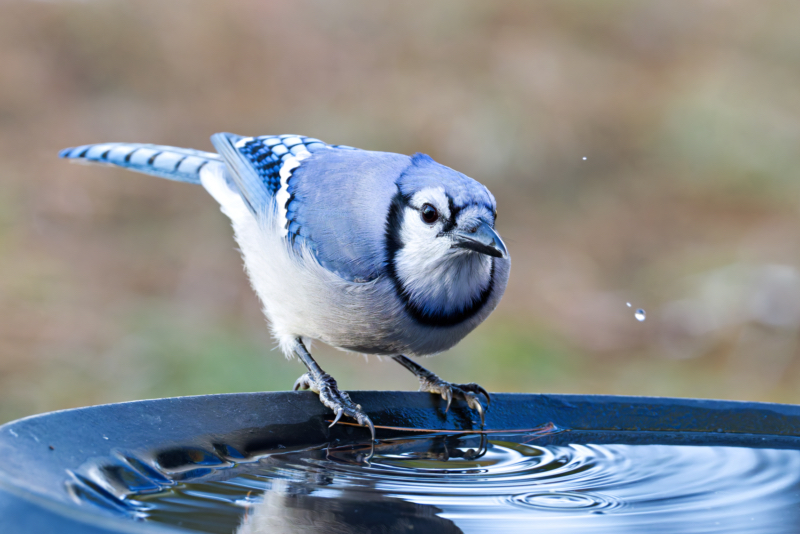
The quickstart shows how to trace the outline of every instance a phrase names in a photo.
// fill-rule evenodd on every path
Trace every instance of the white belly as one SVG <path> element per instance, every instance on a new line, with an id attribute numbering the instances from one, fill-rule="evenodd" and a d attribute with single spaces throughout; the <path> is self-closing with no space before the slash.
<path id="1" fill-rule="evenodd" d="M 210 167 L 200 175 L 203 185 L 220 204 L 223 212 L 231 219 L 251 283 L 262 302 L 264 313 L 270 321 L 272 331 L 287 356 L 292 357 L 289 348 L 297 337 L 317 339 L 338 348 L 372 354 L 386 354 L 428 355 L 446 350 L 454 345 L 486 318 L 496 305 L 505 287 L 508 275 L 508 262 L 504 261 L 499 269 L 495 268 L 496 291 L 483 310 L 465 322 L 451 327 L 431 327 L 420 324 L 405 314 L 402 302 L 397 298 L 392 282 L 383 276 L 365 283 L 347 281 L 321 266 L 309 250 L 298 254 L 285 239 L 276 209 L 254 218 L 238 194 L 230 190 L 225 182 L 223 167 Z"/>

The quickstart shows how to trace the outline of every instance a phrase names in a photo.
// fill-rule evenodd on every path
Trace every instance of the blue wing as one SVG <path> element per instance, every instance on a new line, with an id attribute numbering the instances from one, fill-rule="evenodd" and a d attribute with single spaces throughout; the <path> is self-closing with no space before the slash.
<path id="1" fill-rule="evenodd" d="M 396 181 L 411 159 L 401 155 L 360 150 L 340 145 L 329 145 L 313 138 L 291 135 L 246 137 L 223 133 L 213 135 L 212 141 L 226 162 L 232 178 L 254 214 L 273 206 L 284 219 L 287 240 L 297 249 L 302 246 L 310 248 L 323 266 L 349 280 L 368 281 L 379 275 L 385 261 L 384 239 L 386 218 L 393 195 L 397 193 Z"/>
<path id="2" fill-rule="evenodd" d="M 329 150 L 318 152 L 301 163 L 288 180 L 289 199 L 286 206 L 286 215 L 290 240 L 300 238 L 311 245 L 320 263 L 343 278 L 354 281 L 369 281 L 380 275 L 384 270 L 386 259 L 386 224 L 392 199 L 398 193 L 397 180 L 408 166 L 410 158 L 404 155 L 358 150 Z"/>
<path id="3" fill-rule="evenodd" d="M 208 164 L 225 164 L 231 189 L 238 191 L 253 214 L 277 208 L 285 219 L 286 239 L 298 249 L 303 244 L 312 250 L 322 265 L 348 280 L 364 281 L 373 279 L 382 272 L 385 261 L 385 226 L 391 200 L 398 191 L 397 180 L 411 160 L 408 156 L 360 150 L 340 145 L 330 145 L 309 137 L 293 135 L 244 137 L 228 133 L 218 133 L 211 137 L 218 154 L 189 149 L 146 144 L 110 143 L 83 146 L 62 151 L 61 157 L 110 164 L 173 180 L 198 183 L 201 169 Z"/>
<path id="4" fill-rule="evenodd" d="M 228 133 L 216 133 L 211 138 L 212 143 L 227 164 L 230 177 L 236 185 L 251 211 L 256 213 L 271 205 L 280 189 L 281 181 L 280 173 L 283 166 L 288 163 L 290 157 L 303 159 L 322 148 L 330 148 L 330 146 L 316 139 L 303 136 L 289 135 L 246 137 Z"/>
<path id="5" fill-rule="evenodd" d="M 60 152 L 60 157 L 109 164 L 173 180 L 200 184 L 199 174 L 202 168 L 211 162 L 222 162 L 219 154 L 190 149 L 148 144 L 124 143 L 104 143 L 65 149 Z"/>

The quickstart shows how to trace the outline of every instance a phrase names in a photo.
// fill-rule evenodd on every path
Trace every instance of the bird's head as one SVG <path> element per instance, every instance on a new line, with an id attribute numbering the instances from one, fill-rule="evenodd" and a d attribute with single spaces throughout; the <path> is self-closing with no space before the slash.
<path id="1" fill-rule="evenodd" d="M 494 228 L 496 217 L 496 202 L 490 192 L 480 183 L 435 162 L 428 156 L 417 153 L 397 183 L 398 191 L 392 203 L 387 221 L 387 258 L 390 273 L 401 296 L 422 321 L 442 325 L 457 324 L 475 313 L 488 299 L 492 290 L 492 277 L 496 261 L 508 261 L 508 253 L 502 240 Z"/>

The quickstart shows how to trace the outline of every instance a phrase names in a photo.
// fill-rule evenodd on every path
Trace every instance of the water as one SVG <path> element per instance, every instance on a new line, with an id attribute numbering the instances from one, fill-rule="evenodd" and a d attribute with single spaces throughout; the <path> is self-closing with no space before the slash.
<path id="1" fill-rule="evenodd" d="M 634 312 L 634 316 L 637 321 L 641 322 L 645 321 L 646 317 L 646 313 L 644 309 L 639 308 Z M 627 307 L 632 307 L 632 304 L 630 302 L 626 302 Z"/>
<path id="2" fill-rule="evenodd" d="M 126 501 L 143 520 L 176 525 L 200 532 L 252 534 L 257 533 L 467 532 L 608 533 L 641 532 L 797 532 L 800 527 L 800 451 L 720 446 L 654 445 L 575 443 L 528 434 L 495 434 L 487 436 L 465 435 L 408 438 L 379 441 L 368 465 L 368 444 L 273 453 L 248 464 L 241 464 L 195 482 L 190 479 L 156 493 L 128 495 Z"/>

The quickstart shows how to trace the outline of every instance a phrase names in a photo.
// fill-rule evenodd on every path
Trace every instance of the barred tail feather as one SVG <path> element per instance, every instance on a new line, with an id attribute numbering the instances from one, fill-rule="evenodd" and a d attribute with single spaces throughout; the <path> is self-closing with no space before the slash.
<path id="1" fill-rule="evenodd" d="M 222 159 L 218 154 L 191 149 L 147 144 L 125 143 L 105 143 L 69 148 L 61 151 L 59 156 L 63 158 L 113 165 L 172 180 L 200 184 L 200 171 L 210 163 L 221 163 Z"/>

